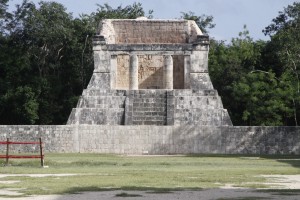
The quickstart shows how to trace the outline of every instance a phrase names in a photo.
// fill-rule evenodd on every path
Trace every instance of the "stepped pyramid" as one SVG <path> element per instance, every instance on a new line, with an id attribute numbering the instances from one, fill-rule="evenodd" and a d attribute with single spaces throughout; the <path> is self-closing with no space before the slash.
<path id="1" fill-rule="evenodd" d="M 101 21 L 96 35 L 93 40 L 94 60 L 95 65 L 93 75 L 87 87 L 83 92 L 76 107 L 72 110 L 67 124 L 82 125 L 80 124 L 117 125 L 184 125 L 223 126 L 233 126 L 227 111 L 223 107 L 221 99 L 211 82 L 208 72 L 209 37 L 203 34 L 194 21 L 188 20 L 162 20 L 142 18 L 136 19 L 109 19 Z"/>

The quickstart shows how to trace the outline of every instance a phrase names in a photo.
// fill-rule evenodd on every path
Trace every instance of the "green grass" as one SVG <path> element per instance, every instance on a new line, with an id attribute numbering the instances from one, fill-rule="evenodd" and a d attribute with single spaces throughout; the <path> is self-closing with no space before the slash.
<path id="1" fill-rule="evenodd" d="M 208 155 L 172 156 L 141 156 L 135 157 L 125 156 L 94 154 L 46 154 L 45 163 L 50 168 L 41 168 L 39 165 L 39 160 L 10 160 L 10 166 L 4 167 L 4 160 L 0 160 L 1 171 L 0 174 L 65 174 L 67 173 L 76 174 L 76 176 L 66 176 L 60 177 L 54 176 L 38 178 L 37 177 L 19 176 L 0 178 L 0 185 L 0 189 L 11 188 L 20 189 L 25 195 L 54 194 L 76 193 L 86 191 L 98 191 L 119 189 L 128 190 L 140 190 L 160 192 L 170 192 L 176 190 L 190 189 L 197 190 L 208 188 L 214 188 L 230 184 L 239 187 L 245 187 L 256 188 L 267 187 L 262 184 L 266 179 L 258 175 L 294 174 L 300 174 L 300 163 L 299 156 L 277 157 L 238 156 Z M 12 184 L 2 184 L 1 181 L 7 181 L 10 180 L 20 180 L 20 182 Z"/>

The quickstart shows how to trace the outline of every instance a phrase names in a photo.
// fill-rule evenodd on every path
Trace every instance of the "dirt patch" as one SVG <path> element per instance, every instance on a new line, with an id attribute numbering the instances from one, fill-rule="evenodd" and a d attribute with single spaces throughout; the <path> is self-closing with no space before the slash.
<path id="1" fill-rule="evenodd" d="M 12 196 L 19 196 L 24 195 L 18 191 L 20 190 L 13 189 L 7 188 L 5 189 L 0 189 L 0 196 L 10 196 L 14 197 Z M 1 200 L 2 198 L 0 197 L 0 198 Z"/>
<path id="2" fill-rule="evenodd" d="M 262 176 L 268 179 L 266 180 L 268 180 L 266 184 L 271 186 L 272 188 L 287 189 L 300 189 L 300 175 L 264 175 Z"/>
<path id="3" fill-rule="evenodd" d="M 80 174 L 0 174 L 0 178 L 11 177 L 25 177 L 23 176 L 32 177 L 38 177 L 36 178 L 43 177 L 48 177 L 52 176 L 56 177 L 71 176 L 75 176 Z"/>

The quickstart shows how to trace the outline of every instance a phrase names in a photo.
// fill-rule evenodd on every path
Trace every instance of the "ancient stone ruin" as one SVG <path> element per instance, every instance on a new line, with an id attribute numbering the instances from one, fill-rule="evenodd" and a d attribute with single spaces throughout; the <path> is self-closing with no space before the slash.
<path id="1" fill-rule="evenodd" d="M 72 111 L 67 124 L 72 125 L 84 124 L 105 125 L 192 125 L 222 126 L 232 125 L 228 112 L 223 107 L 222 102 L 211 82 L 208 72 L 209 37 L 203 34 L 194 21 L 188 20 L 153 20 L 144 18 L 136 19 L 109 19 L 101 21 L 97 34 L 93 41 L 94 59 L 95 65 L 93 75 L 88 86 L 84 91 L 76 107 Z"/>
<path id="2" fill-rule="evenodd" d="M 33 141 L 41 137 L 45 143 L 45 152 L 82 152 L 128 154 L 140 155 L 145 154 L 210 154 L 214 153 L 223 154 L 295 154 L 300 155 L 300 127 L 272 127 L 232 126 L 230 118 L 211 82 L 208 72 L 208 60 L 209 38 L 201 32 L 194 21 L 182 20 L 150 20 L 143 18 L 134 20 L 103 20 L 94 41 L 95 70 L 87 88 L 84 90 L 76 108 L 73 109 L 67 125 L 0 125 L 0 141 L 6 141 L 7 137 L 12 141 Z M 16 146 L 11 152 L 30 152 L 31 149 Z M 2 144 L 0 152 L 5 150 Z"/>

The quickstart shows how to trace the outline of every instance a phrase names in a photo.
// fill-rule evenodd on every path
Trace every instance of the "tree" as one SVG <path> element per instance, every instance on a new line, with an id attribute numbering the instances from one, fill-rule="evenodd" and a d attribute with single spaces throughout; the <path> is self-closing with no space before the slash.
<path id="1" fill-rule="evenodd" d="M 229 44 L 225 44 L 223 41 L 219 41 L 211 40 L 210 50 L 209 55 L 209 72 L 214 86 L 217 90 L 222 98 L 223 103 L 225 108 L 227 108 L 231 117 L 233 124 L 238 125 L 243 125 L 246 123 L 242 119 L 242 114 L 245 108 L 242 101 L 236 98 L 237 97 L 234 91 L 234 85 L 240 82 L 243 77 L 244 77 L 254 69 L 259 69 L 260 62 L 260 54 L 261 50 L 264 46 L 264 42 L 260 41 L 254 42 L 245 26 L 244 25 L 244 30 L 239 33 L 239 37 L 233 38 Z"/>
<path id="2" fill-rule="evenodd" d="M 6 106 L 2 108 L 1 112 L 6 114 L 6 116 L 2 118 L 2 122 L 6 124 L 34 124 L 36 120 L 39 120 L 38 111 L 39 104 L 37 99 L 37 95 L 30 86 L 20 86 L 15 89 L 12 89 L 8 90 L 6 94 L 1 99 Z"/>
<path id="3" fill-rule="evenodd" d="M 3 31 L 3 26 L 5 19 L 7 16 L 7 11 L 6 13 L 7 8 L 7 4 L 8 0 L 0 0 L 0 32 L 2 35 Z"/>
<path id="4" fill-rule="evenodd" d="M 1 123 L 9 123 L 3 119 L 5 115 L 10 115 L 9 119 L 18 124 L 58 124 L 65 123 L 76 98 L 81 94 L 82 90 L 86 85 L 89 78 L 85 76 L 91 76 L 93 66 L 92 59 L 92 49 L 90 44 L 90 49 L 86 48 L 88 42 L 87 36 L 91 37 L 93 33 L 90 26 L 85 26 L 86 21 L 80 19 L 74 20 L 62 5 L 54 2 L 39 2 L 39 8 L 25 0 L 21 5 L 18 5 L 16 10 L 12 15 L 11 20 L 7 22 L 6 30 L 7 34 L 0 57 L 0 71 L 2 72 L 0 76 L 0 104 L 12 110 L 6 113 L 6 109 L 0 109 L 0 115 Z M 17 111 L 23 105 L 34 105 L 30 102 L 35 102 L 34 106 L 27 106 L 29 112 L 30 107 L 33 114 L 25 116 L 31 117 L 31 120 L 27 120 L 24 115 Z M 29 91 L 29 87 L 32 94 L 30 98 L 23 98 L 28 100 L 27 104 L 19 100 L 23 91 Z"/>
<path id="5" fill-rule="evenodd" d="M 211 29 L 215 27 L 215 24 L 213 22 L 213 17 L 211 16 L 204 15 L 204 14 L 200 16 L 195 15 L 195 13 L 190 11 L 188 12 L 181 12 L 182 16 L 180 17 L 187 20 L 194 20 L 199 27 L 203 33 L 207 34 L 209 32 L 208 29 Z"/>
<path id="6" fill-rule="evenodd" d="M 243 106 L 242 113 L 242 119 L 246 125 L 269 126 L 277 126 L 284 125 L 284 120 L 288 114 L 289 116 L 290 110 L 286 103 L 286 95 L 290 92 L 286 88 L 282 87 L 280 80 L 276 78 L 275 74 L 273 72 L 255 71 L 251 71 L 238 82 L 235 82 L 233 86 L 233 95 L 235 96 L 235 100 L 239 102 L 239 104 Z"/>
<path id="7" fill-rule="evenodd" d="M 123 7 L 120 6 L 115 9 L 106 4 L 103 6 L 99 6 L 98 10 L 90 15 L 84 14 L 79 17 L 74 19 L 71 13 L 67 13 L 64 5 L 54 2 L 40 2 L 38 6 L 27 0 L 23 0 L 22 4 L 16 6 L 16 10 L 4 16 L 3 13 L 6 8 L 6 0 L 0 2 L 1 13 L 0 18 L 4 23 L 1 27 L 5 33 L 0 39 L 0 124 L 64 124 L 67 120 L 72 108 L 75 107 L 79 96 L 87 85 L 93 71 L 93 62 L 92 37 L 96 31 L 96 23 L 103 18 L 134 18 L 145 15 L 143 8 L 139 3 Z M 148 11 L 149 17 L 151 17 L 152 11 Z"/>
<path id="8" fill-rule="evenodd" d="M 112 8 L 109 4 L 106 3 L 102 5 L 98 4 L 97 5 L 98 7 L 96 12 L 91 13 L 91 18 L 93 22 L 92 22 L 95 28 L 97 27 L 99 22 L 103 19 L 136 19 L 136 18 L 144 16 L 150 19 L 153 18 L 153 10 L 149 10 L 146 15 L 141 3 L 133 3 L 132 5 L 128 5 L 124 7 L 121 5 L 116 8 Z"/>
<path id="9" fill-rule="evenodd" d="M 295 2 L 293 5 L 290 5 L 281 12 L 279 14 L 276 18 L 274 18 L 272 23 L 263 30 L 263 32 L 271 37 L 270 45 L 274 46 L 272 53 L 277 57 L 279 62 L 280 72 L 279 76 L 283 76 L 282 80 L 290 83 L 290 87 L 294 93 L 290 94 L 293 98 L 292 103 L 290 106 L 294 111 L 294 124 L 298 125 L 300 121 L 299 117 L 300 113 L 300 102 L 299 98 L 300 94 L 300 37 L 300 3 Z"/>

